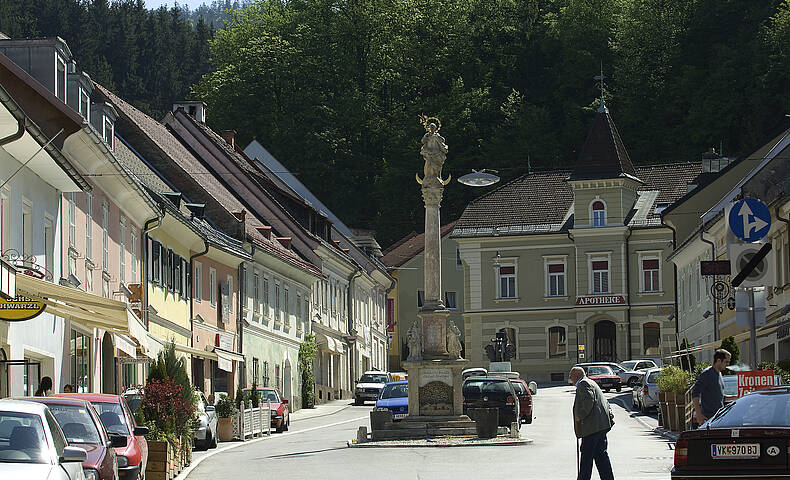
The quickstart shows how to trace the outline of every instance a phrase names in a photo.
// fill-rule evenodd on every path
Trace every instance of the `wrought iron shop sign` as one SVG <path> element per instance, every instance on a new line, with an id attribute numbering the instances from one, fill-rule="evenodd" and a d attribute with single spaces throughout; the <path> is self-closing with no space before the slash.
<path id="1" fill-rule="evenodd" d="M 18 296 L 9 300 L 0 298 L 0 320 L 12 321 L 23 321 L 31 319 L 41 314 L 45 309 L 46 305 L 42 302 L 38 302 L 28 297 Z"/>
<path id="2" fill-rule="evenodd" d="M 583 296 L 577 297 L 576 304 L 578 306 L 605 305 L 623 305 L 626 303 L 624 297 L 621 295 L 597 295 L 593 296 Z"/>

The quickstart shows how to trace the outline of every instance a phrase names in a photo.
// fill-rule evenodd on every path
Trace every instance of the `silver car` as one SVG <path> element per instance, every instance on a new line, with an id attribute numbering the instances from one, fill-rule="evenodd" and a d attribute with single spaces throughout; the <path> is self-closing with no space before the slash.
<path id="1" fill-rule="evenodd" d="M 194 441 L 195 447 L 205 450 L 217 447 L 217 426 L 218 420 L 214 406 L 209 404 L 202 392 L 196 391 L 197 401 L 196 413 L 199 424 L 194 432 Z"/>
<path id="2" fill-rule="evenodd" d="M 657 383 L 657 379 L 660 375 L 662 368 L 653 368 L 644 372 L 638 385 L 633 389 L 632 396 L 633 407 L 639 409 L 642 413 L 646 413 L 648 409 L 658 406 L 658 395 L 659 389 Z"/>
<path id="3" fill-rule="evenodd" d="M 46 405 L 32 402 L 5 399 L 0 401 L 0 444 L 6 445 L 0 450 L 0 478 L 7 479 L 44 480 L 85 480 L 82 464 L 87 458 L 86 450 L 78 447 L 69 446 L 65 437 L 56 420 Z"/>

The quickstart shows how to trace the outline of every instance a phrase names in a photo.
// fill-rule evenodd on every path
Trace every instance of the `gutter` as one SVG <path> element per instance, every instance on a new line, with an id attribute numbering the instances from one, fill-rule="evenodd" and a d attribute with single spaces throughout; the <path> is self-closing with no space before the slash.
<path id="1" fill-rule="evenodd" d="M 349 278 L 349 288 L 348 286 L 349 293 L 347 302 L 348 304 L 348 332 L 350 336 L 353 332 L 355 336 L 357 333 L 353 326 L 354 320 L 353 306 L 354 292 L 354 279 L 362 275 L 363 270 L 359 268 L 356 268 L 354 273 Z M 356 358 L 356 346 L 359 340 L 357 339 L 351 346 L 351 360 L 349 363 L 351 376 L 350 381 L 353 383 L 349 385 L 350 390 L 354 393 L 353 384 L 356 380 L 355 374 Z"/>
<path id="2" fill-rule="evenodd" d="M 0 146 L 10 143 L 14 141 L 18 140 L 24 136 L 25 130 L 24 122 L 22 119 L 18 119 L 18 129 L 16 133 L 10 135 L 0 139 Z"/>
<path id="3" fill-rule="evenodd" d="M 713 312 L 714 320 L 714 341 L 718 341 L 719 339 L 718 324 L 719 326 L 719 300 L 714 297 L 714 308 Z M 700 240 L 705 243 L 709 244 L 711 249 L 712 260 L 717 260 L 716 251 L 716 247 L 714 243 L 704 238 L 705 231 L 703 227 L 700 231 Z"/>
<path id="4" fill-rule="evenodd" d="M 788 228 L 787 235 L 790 235 L 790 220 L 784 218 L 780 216 L 779 207 L 778 205 L 775 210 L 776 218 L 780 221 L 788 225 Z M 785 279 L 785 283 L 781 288 L 783 289 L 789 285 L 790 285 L 790 279 Z"/>
<path id="5" fill-rule="evenodd" d="M 680 349 L 678 342 L 679 330 L 679 321 L 678 298 L 677 265 L 673 263 L 673 279 L 674 303 L 675 331 L 676 347 L 676 351 Z M 663 225 L 672 231 L 672 242 L 673 254 L 676 247 L 677 237 L 676 229 L 669 224 L 664 222 L 664 219 L 662 215 L 661 220 Z"/>

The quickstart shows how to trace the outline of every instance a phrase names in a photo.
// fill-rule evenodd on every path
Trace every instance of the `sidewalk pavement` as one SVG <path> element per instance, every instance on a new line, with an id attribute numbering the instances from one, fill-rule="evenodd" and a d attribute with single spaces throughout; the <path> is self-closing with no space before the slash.
<path id="1" fill-rule="evenodd" d="M 341 399 L 339 400 L 334 400 L 316 405 L 315 408 L 310 409 L 304 408 L 291 413 L 291 422 L 310 418 L 314 418 L 334 414 L 350 407 L 353 402 L 351 399 Z"/>
<path id="2" fill-rule="evenodd" d="M 642 415 L 639 411 L 633 411 L 618 398 L 611 398 L 610 402 L 620 406 L 636 420 L 655 434 L 672 441 L 676 442 L 679 436 L 679 432 L 674 432 L 662 426 L 659 426 L 657 419 L 651 416 Z"/>

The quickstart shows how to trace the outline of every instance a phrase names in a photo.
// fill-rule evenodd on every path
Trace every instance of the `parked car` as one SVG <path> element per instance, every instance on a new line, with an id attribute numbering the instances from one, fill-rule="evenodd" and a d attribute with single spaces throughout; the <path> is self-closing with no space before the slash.
<path id="1" fill-rule="evenodd" d="M 387 383 L 382 391 L 380 396 L 376 403 L 376 410 L 389 410 L 392 414 L 393 420 L 399 420 L 408 416 L 408 381 L 395 381 Z"/>
<path id="2" fill-rule="evenodd" d="M 204 450 L 217 447 L 217 429 L 218 419 L 214 406 L 209 404 L 204 394 L 199 391 L 194 391 L 197 398 L 196 407 L 196 413 L 198 424 L 194 431 L 194 442 L 195 448 L 200 448 Z"/>
<path id="3" fill-rule="evenodd" d="M 629 368 L 622 364 L 614 362 L 587 362 L 577 364 L 577 366 L 585 366 L 600 365 L 609 366 L 620 379 L 621 385 L 633 386 L 640 378 L 640 373 L 635 371 L 629 370 Z"/>
<path id="4" fill-rule="evenodd" d="M 272 414 L 271 421 L 271 427 L 275 428 L 276 432 L 280 433 L 289 429 L 290 423 L 290 416 L 288 400 L 282 397 L 278 389 L 271 387 L 258 387 L 257 390 L 260 395 L 262 404 L 266 404 L 267 401 L 271 403 Z M 252 392 L 250 387 L 244 389 L 245 394 Z"/>
<path id="5" fill-rule="evenodd" d="M 475 368 L 470 368 L 462 370 L 462 381 L 468 378 L 473 377 L 484 377 L 488 376 L 488 372 L 485 368 L 479 367 L 473 367 Z"/>
<path id="6" fill-rule="evenodd" d="M 526 381 L 522 379 L 510 379 L 519 400 L 520 420 L 522 423 L 531 424 L 533 416 L 533 404 L 532 393 Z"/>
<path id="7" fill-rule="evenodd" d="M 109 435 L 102 424 L 98 414 L 89 402 L 84 400 L 52 397 L 31 397 L 23 399 L 44 404 L 48 407 L 60 426 L 69 444 L 85 449 L 87 453 L 87 459 L 82 465 L 86 480 L 118 480 L 118 470 L 115 452 L 114 448 L 121 448 L 127 445 L 127 437 L 120 435 Z"/>
<path id="8" fill-rule="evenodd" d="M 392 377 L 389 373 L 380 371 L 366 371 L 355 385 L 355 405 L 362 405 L 365 400 L 370 400 L 377 401 L 382 390 L 386 384 L 393 381 Z"/>
<path id="9" fill-rule="evenodd" d="M 134 387 L 126 390 L 122 393 L 123 398 L 125 399 L 130 411 L 135 414 L 142 400 L 144 392 L 143 389 Z"/>
<path id="10" fill-rule="evenodd" d="M 108 434 L 113 435 L 121 435 L 127 437 L 127 446 L 115 448 L 118 467 L 119 478 L 123 480 L 136 480 L 144 478 L 148 459 L 148 445 L 144 435 L 148 434 L 148 428 L 143 426 L 137 426 L 134 418 L 124 398 L 120 395 L 87 393 L 73 393 L 69 394 L 57 394 L 52 397 L 75 398 L 89 401 L 97 412 L 102 423 Z"/>
<path id="11" fill-rule="evenodd" d="M 662 366 L 661 362 L 654 359 L 635 359 L 621 362 L 620 361 L 620 365 L 628 371 L 645 371 L 652 368 L 656 368 Z"/>
<path id="12" fill-rule="evenodd" d="M 514 387 L 510 380 L 505 378 L 488 378 L 472 377 L 464 381 L 462 389 L 463 401 L 463 413 L 467 414 L 468 408 L 497 408 L 499 412 L 499 426 L 509 426 L 520 419 L 519 401 Z"/>
<path id="13" fill-rule="evenodd" d="M 579 366 L 585 370 L 586 376 L 597 383 L 601 389 L 607 392 L 614 388 L 617 392 L 621 391 L 622 387 L 619 376 L 615 374 L 611 367 L 607 365 L 597 364 L 578 364 L 575 366 Z"/>
<path id="14" fill-rule="evenodd" d="M 85 480 L 82 463 L 87 460 L 87 452 L 82 448 L 69 445 L 57 421 L 46 405 L 40 403 L 8 399 L 2 399 L 0 403 L 0 446 L 0 478 L 7 479 L 40 480 Z"/>
<path id="15" fill-rule="evenodd" d="M 790 474 L 788 469 L 790 440 L 790 387 L 783 386 L 759 390 L 747 394 L 721 409 L 698 429 L 682 432 L 675 445 L 674 466 L 670 475 L 673 480 L 686 480 L 707 478 L 746 479 L 788 478 Z"/>
<path id="16" fill-rule="evenodd" d="M 661 373 L 662 368 L 654 368 L 646 371 L 643 376 L 641 382 L 635 390 L 636 392 L 636 400 L 633 406 L 639 409 L 642 413 L 646 413 L 650 408 L 657 407 L 658 403 L 658 395 L 659 389 L 657 384 L 657 380 Z M 633 393 L 632 395 L 632 402 L 633 400 Z"/>

